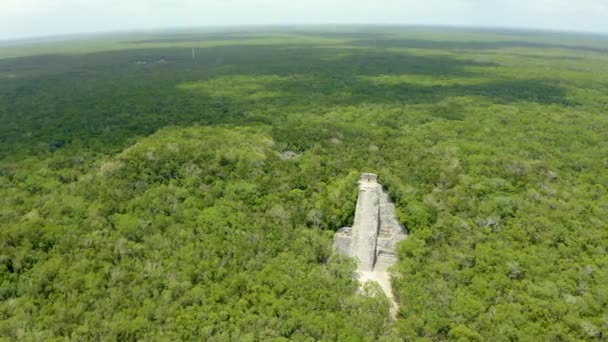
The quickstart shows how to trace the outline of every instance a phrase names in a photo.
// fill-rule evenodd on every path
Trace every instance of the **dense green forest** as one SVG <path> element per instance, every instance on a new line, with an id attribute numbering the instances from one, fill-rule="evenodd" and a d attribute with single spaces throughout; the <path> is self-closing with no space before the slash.
<path id="1" fill-rule="evenodd" d="M 343 27 L 127 34 L 35 43 L 7 42 L 0 46 L 0 341 L 176 341 L 606 341 L 608 330 L 608 37 L 569 34 L 502 31 Z M 411 235 L 400 244 L 393 287 L 401 309 L 396 320 L 390 320 L 388 301 L 373 285 L 362 295 L 353 277 L 354 261 L 332 253 L 333 232 L 352 223 L 357 193 L 356 180 L 362 171 L 377 172 L 396 203 L 399 218 Z"/>

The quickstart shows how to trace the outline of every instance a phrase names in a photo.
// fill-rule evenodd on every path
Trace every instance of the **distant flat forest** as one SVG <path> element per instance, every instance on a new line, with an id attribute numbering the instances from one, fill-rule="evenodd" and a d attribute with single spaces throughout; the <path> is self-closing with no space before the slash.
<path id="1" fill-rule="evenodd" d="M 125 33 L 0 43 L 0 341 L 606 341 L 608 332 L 608 36 L 561 33 L 447 28 L 341 26 L 198 30 Z M 360 289 L 353 275 L 355 262 L 332 251 L 334 231 L 352 224 L 360 172 L 375 172 L 395 203 L 398 217 L 410 236 L 399 244 L 392 286 L 400 308 L 395 321 L 390 318 L 388 300 L 376 285 Z"/>

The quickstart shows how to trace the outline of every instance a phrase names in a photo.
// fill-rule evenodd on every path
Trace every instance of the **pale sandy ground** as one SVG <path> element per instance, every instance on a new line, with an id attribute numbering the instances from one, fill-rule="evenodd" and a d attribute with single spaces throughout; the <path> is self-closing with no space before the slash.
<path id="1" fill-rule="evenodd" d="M 387 270 L 382 270 L 377 268 L 372 271 L 358 271 L 358 280 L 362 285 L 369 281 L 374 281 L 378 283 L 388 298 L 390 305 L 390 314 L 392 318 L 396 317 L 398 310 L 398 305 L 395 300 L 393 295 L 392 288 L 390 280 L 390 275 Z"/>

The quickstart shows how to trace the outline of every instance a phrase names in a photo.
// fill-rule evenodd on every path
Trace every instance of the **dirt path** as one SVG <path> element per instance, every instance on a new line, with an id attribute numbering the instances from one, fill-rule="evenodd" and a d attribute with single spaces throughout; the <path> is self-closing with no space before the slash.
<path id="1" fill-rule="evenodd" d="M 387 297 L 389 301 L 390 305 L 390 314 L 391 318 L 395 319 L 398 313 L 398 303 L 396 302 L 394 297 L 390 280 L 390 274 L 386 270 L 382 271 L 378 270 L 375 270 L 370 272 L 364 271 L 358 271 L 358 280 L 362 285 L 370 281 L 374 281 L 379 284 L 382 289 Z"/>

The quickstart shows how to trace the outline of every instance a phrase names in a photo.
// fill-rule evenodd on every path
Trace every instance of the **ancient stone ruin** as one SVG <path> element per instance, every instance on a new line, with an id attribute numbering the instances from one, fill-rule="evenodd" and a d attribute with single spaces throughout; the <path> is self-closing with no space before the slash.
<path id="1" fill-rule="evenodd" d="M 336 233 L 334 241 L 334 249 L 342 254 L 355 258 L 357 262 L 357 278 L 362 284 L 368 281 L 376 281 L 383 290 L 391 302 L 391 315 L 395 315 L 397 311 L 397 305 L 393 298 L 389 268 L 397 261 L 396 244 L 407 236 L 404 227 L 400 225 L 395 215 L 395 208 L 388 195 L 384 192 L 376 174 L 363 173 L 359 182 L 359 191 L 353 227 L 346 227 L 341 229 Z"/>

